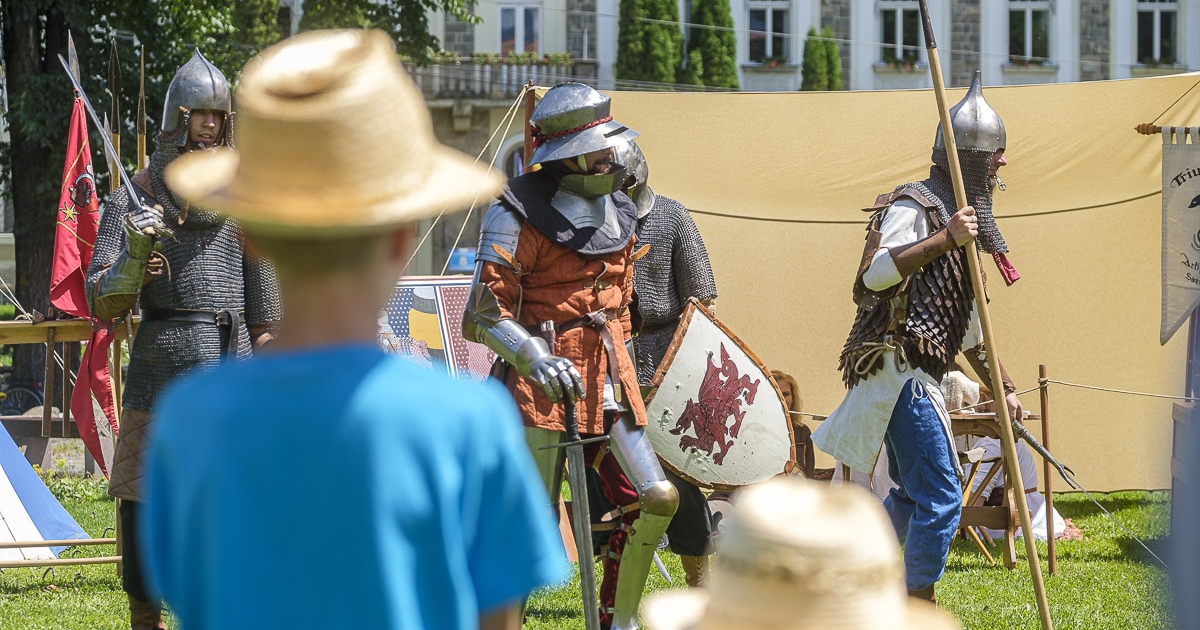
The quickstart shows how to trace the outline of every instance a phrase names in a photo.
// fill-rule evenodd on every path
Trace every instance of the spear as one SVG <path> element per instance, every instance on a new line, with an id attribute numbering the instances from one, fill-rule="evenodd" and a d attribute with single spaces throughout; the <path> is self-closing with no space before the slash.
<path id="1" fill-rule="evenodd" d="M 136 125 L 137 143 L 137 154 L 136 159 L 138 172 L 146 168 L 146 124 L 145 95 L 145 57 L 144 44 L 140 48 L 140 64 L 139 93 L 137 109 L 137 121 Z"/>
<path id="2" fill-rule="evenodd" d="M 1014 494 L 1019 519 L 1024 533 L 1025 546 L 1036 598 L 1042 630 L 1052 630 L 1052 624 L 1025 494 L 1018 461 L 1009 411 L 1006 404 L 997 399 L 996 409 L 1006 473 L 1017 490 Z M 919 8 L 923 22 L 924 36 L 930 70 L 939 113 L 941 127 L 958 209 L 970 205 L 967 198 L 958 157 L 956 141 L 946 100 L 945 88 L 930 15 L 926 0 L 919 0 Z M 993 392 L 1004 392 L 997 350 L 989 314 L 976 245 L 968 244 L 965 248 L 979 317 L 983 332 L 986 356 Z"/>
<path id="3" fill-rule="evenodd" d="M 108 87 L 111 98 L 111 114 L 106 121 L 106 125 L 112 125 L 105 130 L 110 134 L 113 152 L 109 157 L 109 172 L 114 174 L 117 169 L 123 168 L 120 162 L 120 139 L 121 119 L 119 103 L 119 98 L 121 87 L 121 80 L 116 41 L 114 37 L 111 42 L 108 72 Z M 110 192 L 115 193 L 120 185 L 119 177 L 110 177 Z"/>

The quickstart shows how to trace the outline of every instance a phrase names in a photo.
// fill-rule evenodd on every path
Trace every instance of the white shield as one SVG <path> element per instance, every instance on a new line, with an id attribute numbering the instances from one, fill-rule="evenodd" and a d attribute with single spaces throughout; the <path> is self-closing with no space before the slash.
<path id="1" fill-rule="evenodd" d="M 762 362 L 694 299 L 689 301 L 673 340 L 653 380 L 654 391 L 647 398 L 647 434 L 664 465 L 697 484 L 720 489 L 729 489 L 762 481 L 792 469 L 795 456 L 789 417 L 780 392 Z"/>

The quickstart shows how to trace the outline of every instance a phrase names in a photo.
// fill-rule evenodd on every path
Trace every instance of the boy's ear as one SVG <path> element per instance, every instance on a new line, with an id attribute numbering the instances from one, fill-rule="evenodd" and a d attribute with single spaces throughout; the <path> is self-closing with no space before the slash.
<path id="1" fill-rule="evenodd" d="M 406 263 L 411 253 L 411 249 L 414 235 L 414 228 L 412 224 L 407 224 L 393 231 L 390 237 L 389 242 L 389 257 L 392 261 L 397 262 Z"/>
<path id="2" fill-rule="evenodd" d="M 244 249 L 246 254 L 254 258 L 264 258 L 265 256 L 258 244 L 253 235 L 248 232 L 243 232 L 244 242 Z"/>

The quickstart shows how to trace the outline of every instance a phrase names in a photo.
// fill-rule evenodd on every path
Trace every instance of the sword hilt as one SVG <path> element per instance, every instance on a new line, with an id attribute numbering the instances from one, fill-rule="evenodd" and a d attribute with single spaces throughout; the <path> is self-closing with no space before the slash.
<path id="1" fill-rule="evenodd" d="M 564 426 L 566 434 L 566 441 L 569 443 L 575 442 L 576 443 L 582 441 L 578 429 L 578 421 L 576 405 L 569 397 L 564 397 L 565 417 L 564 422 Z"/>

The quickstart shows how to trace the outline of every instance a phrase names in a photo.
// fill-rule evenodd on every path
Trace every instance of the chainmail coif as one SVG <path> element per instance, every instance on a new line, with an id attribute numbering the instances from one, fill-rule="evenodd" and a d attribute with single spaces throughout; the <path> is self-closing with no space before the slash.
<path id="1" fill-rule="evenodd" d="M 992 210 L 993 198 L 993 182 L 990 173 L 992 151 L 988 150 L 959 148 L 958 153 L 967 198 L 975 210 L 978 221 L 979 231 L 976 242 L 980 249 L 990 254 L 1005 253 L 1009 251 L 996 223 Z M 932 157 L 934 164 L 930 169 L 930 178 L 910 185 L 919 188 L 938 203 L 939 216 L 944 224 L 948 224 L 952 215 L 958 211 L 947 157 L 944 149 L 934 149 Z"/>

